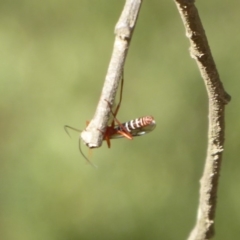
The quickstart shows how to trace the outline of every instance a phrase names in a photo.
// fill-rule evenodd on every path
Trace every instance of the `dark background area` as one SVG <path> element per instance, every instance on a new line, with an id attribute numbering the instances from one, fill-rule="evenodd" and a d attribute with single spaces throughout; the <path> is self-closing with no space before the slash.
<path id="1" fill-rule="evenodd" d="M 122 122 L 146 115 L 153 115 L 157 123 L 156 129 L 151 133 L 131 141 L 124 139 L 113 140 L 111 149 L 107 148 L 106 143 L 99 149 L 93 150 L 91 161 L 98 165 L 97 170 L 86 164 L 78 149 L 78 133 L 72 131 L 70 139 L 62 127 L 66 124 L 81 129 L 85 128 L 87 120 L 92 118 L 98 101 L 110 58 L 114 39 L 114 28 L 122 10 L 125 1 L 113 0 L 89 1 L 63 0 L 53 1 L 12 0 L 0 2 L 0 56 L 1 60 L 0 79 L 1 148 L 0 157 L 0 202 L 0 236 L 2 240 L 33 240 L 122 239 L 162 239 L 167 240 L 186 239 L 195 222 L 198 202 L 199 184 L 203 169 L 206 154 L 208 119 L 208 107 L 206 90 L 195 62 L 189 55 L 189 43 L 181 19 L 173 1 L 144 1 L 133 37 L 126 63 L 122 106 L 117 117 Z M 239 0 L 229 2 L 213 0 L 196 2 L 221 78 L 228 93 L 233 97 L 226 109 L 226 142 L 219 188 L 216 218 L 216 240 L 240 239 L 239 222 L 240 209 L 239 144 L 239 51 L 240 33 Z M 83 147 L 85 153 L 88 154 L 88 149 Z"/>

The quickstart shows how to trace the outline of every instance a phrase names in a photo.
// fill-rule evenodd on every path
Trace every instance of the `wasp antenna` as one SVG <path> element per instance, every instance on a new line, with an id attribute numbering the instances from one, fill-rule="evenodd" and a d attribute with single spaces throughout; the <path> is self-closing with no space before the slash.
<path id="1" fill-rule="evenodd" d="M 98 168 L 95 164 L 94 164 L 86 157 L 81 148 L 81 140 L 79 137 L 79 150 L 82 155 L 88 163 L 92 165 L 93 167 Z"/>
<path id="2" fill-rule="evenodd" d="M 65 124 L 64 128 L 66 132 L 69 136 L 70 137 L 71 137 L 68 131 L 68 129 L 70 129 L 78 132 L 82 132 L 82 131 L 73 127 L 66 125 Z"/>

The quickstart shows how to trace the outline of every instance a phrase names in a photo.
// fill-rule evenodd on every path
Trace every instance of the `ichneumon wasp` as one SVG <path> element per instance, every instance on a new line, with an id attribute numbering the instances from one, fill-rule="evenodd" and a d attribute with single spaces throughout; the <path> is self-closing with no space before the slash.
<path id="1" fill-rule="evenodd" d="M 111 145 L 110 140 L 111 139 L 123 138 L 124 137 L 131 140 L 135 137 L 137 136 L 141 136 L 152 131 L 156 127 L 156 123 L 153 117 L 151 116 L 146 116 L 138 118 L 122 123 L 116 118 L 118 111 L 119 111 L 122 99 L 122 95 L 124 79 L 122 78 L 120 92 L 120 97 L 119 102 L 115 110 L 113 112 L 111 104 L 106 100 L 111 110 L 112 116 L 112 118 L 109 126 L 107 126 L 105 131 L 103 134 L 103 138 L 107 143 L 109 149 Z M 92 165 L 96 167 L 86 156 L 83 152 L 81 148 L 81 138 L 79 138 L 79 149 L 82 155 L 85 159 L 88 162 Z M 68 135 L 69 135 L 67 129 L 71 129 L 79 132 L 83 132 L 82 131 L 67 125 L 63 126 Z"/>

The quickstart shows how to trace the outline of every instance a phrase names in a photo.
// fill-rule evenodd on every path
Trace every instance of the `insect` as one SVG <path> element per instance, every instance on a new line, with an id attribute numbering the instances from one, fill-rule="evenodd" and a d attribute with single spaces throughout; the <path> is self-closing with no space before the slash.
<path id="1" fill-rule="evenodd" d="M 133 120 L 128 121 L 124 123 L 120 123 L 115 117 L 115 120 L 120 124 L 111 126 L 107 126 L 103 139 L 106 140 L 109 149 L 111 145 L 110 140 L 111 139 L 116 139 L 125 137 L 126 138 L 132 140 L 133 138 L 134 137 L 141 136 L 150 132 L 156 127 L 156 123 L 153 117 L 151 116 L 145 116 L 143 117 L 137 118 Z M 86 156 L 83 152 L 81 148 L 81 140 L 79 137 L 79 149 L 82 155 L 88 163 L 89 162 L 92 166 L 96 167 Z M 68 128 L 80 132 L 82 131 L 72 127 L 65 125 L 67 126 L 64 127 L 69 136 L 67 129 Z"/>
<path id="2" fill-rule="evenodd" d="M 106 127 L 106 130 L 103 137 L 103 140 L 107 140 L 106 141 L 109 148 L 111 147 L 110 139 L 115 139 L 124 137 L 131 140 L 132 138 L 137 136 L 141 136 L 152 131 L 156 126 L 155 120 L 152 116 L 148 116 L 142 117 L 122 123 L 116 118 L 116 116 L 119 110 L 121 104 L 122 98 L 123 84 L 124 80 L 122 76 L 119 102 L 114 112 L 112 109 L 112 107 L 110 103 L 106 100 L 111 111 L 112 115 L 112 119 L 109 126 Z M 86 160 L 88 162 L 92 165 L 96 167 L 90 160 L 86 157 L 81 148 L 81 140 L 79 137 L 79 149 L 81 153 Z M 67 132 L 69 136 L 67 129 L 71 129 L 79 132 L 83 132 L 82 131 L 67 125 L 64 126 L 66 132 Z"/>

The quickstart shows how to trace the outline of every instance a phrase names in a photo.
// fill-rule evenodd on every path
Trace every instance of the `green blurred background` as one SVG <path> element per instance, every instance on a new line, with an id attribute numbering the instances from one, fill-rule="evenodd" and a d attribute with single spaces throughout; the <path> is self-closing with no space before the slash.
<path id="1" fill-rule="evenodd" d="M 44 1 L 24 0 L 0 1 L 0 48 L 1 68 L 0 73 L 1 115 L 0 208 L 0 239 L 5 240 L 28 240 L 127 239 L 162 239 L 167 240 L 186 239 L 195 222 L 198 201 L 199 183 L 205 161 L 207 138 L 207 98 L 206 91 L 195 62 L 189 56 L 189 44 L 179 15 L 173 1 L 144 0 L 131 44 L 125 67 L 125 82 L 122 105 L 117 118 L 122 122 L 148 114 L 153 115 L 157 122 L 157 127 L 152 133 L 130 141 L 125 139 L 113 140 L 111 150 L 107 148 L 106 143 L 99 149 L 93 151 L 92 161 L 99 166 L 97 170 L 86 164 L 78 149 L 78 133 L 71 132 L 72 139 L 68 137 L 63 128 L 65 124 L 81 129 L 85 128 L 86 121 L 92 118 L 98 101 L 110 58 L 114 39 L 113 31 L 125 1 L 53 0 Z M 239 146 L 239 72 L 239 51 L 240 33 L 239 0 L 228 2 L 213 1 L 196 1 L 220 75 L 226 89 L 232 97 L 232 102 L 226 107 L 226 142 L 219 189 L 216 222 L 216 240 L 234 239 L 240 239 L 239 223 L 240 209 Z M 88 155 L 88 149 L 84 146 L 84 150 Z"/>

